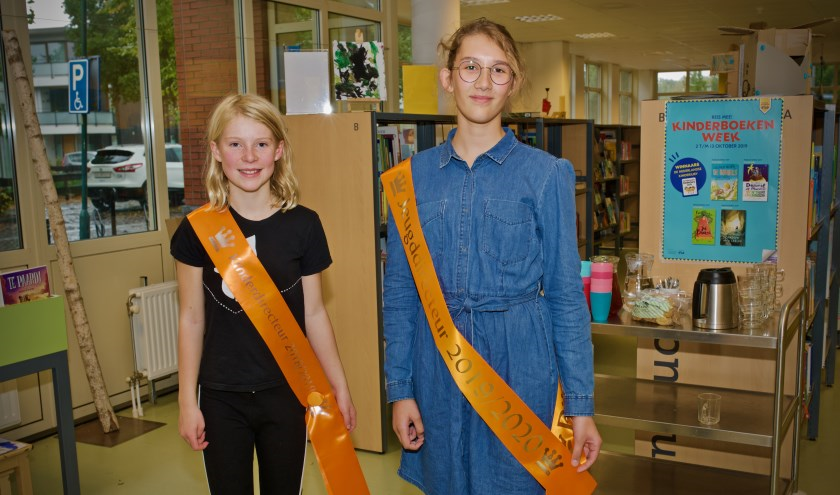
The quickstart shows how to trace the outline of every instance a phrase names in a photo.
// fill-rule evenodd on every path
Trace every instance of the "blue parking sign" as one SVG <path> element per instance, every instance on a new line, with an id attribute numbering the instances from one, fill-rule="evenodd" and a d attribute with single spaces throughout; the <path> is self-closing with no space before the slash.
<path id="1" fill-rule="evenodd" d="M 69 99 L 69 112 L 78 114 L 89 113 L 89 67 L 87 58 L 86 59 L 72 60 L 68 62 L 69 69 L 68 73 L 69 77 L 68 91 Z"/>

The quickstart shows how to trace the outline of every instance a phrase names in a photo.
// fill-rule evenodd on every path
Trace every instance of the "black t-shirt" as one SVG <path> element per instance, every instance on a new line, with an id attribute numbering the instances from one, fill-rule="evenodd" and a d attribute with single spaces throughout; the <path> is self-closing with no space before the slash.
<path id="1" fill-rule="evenodd" d="M 172 236 L 171 251 L 173 257 L 184 264 L 203 268 L 203 281 L 205 297 L 205 333 L 198 381 L 201 386 L 214 389 L 232 391 L 248 391 L 261 390 L 280 385 L 288 386 L 280 369 L 265 343 L 220 276 L 189 222 L 185 219 Z M 231 208 L 234 219 L 282 295 L 301 328 L 305 333 L 304 302 L 301 277 L 322 272 L 332 263 L 324 230 L 317 213 L 300 205 L 285 212 L 279 211 L 264 220 L 252 221 L 244 218 Z"/>

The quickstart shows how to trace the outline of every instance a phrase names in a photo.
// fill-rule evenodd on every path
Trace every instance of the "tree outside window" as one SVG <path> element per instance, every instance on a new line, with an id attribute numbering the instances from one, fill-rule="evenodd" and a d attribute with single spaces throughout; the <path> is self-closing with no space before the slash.
<path id="1" fill-rule="evenodd" d="M 709 70 L 687 70 L 683 71 L 665 71 L 657 73 L 657 99 L 666 99 L 676 96 L 681 96 L 700 95 L 714 93 L 718 93 L 718 75 L 712 75 Z"/>

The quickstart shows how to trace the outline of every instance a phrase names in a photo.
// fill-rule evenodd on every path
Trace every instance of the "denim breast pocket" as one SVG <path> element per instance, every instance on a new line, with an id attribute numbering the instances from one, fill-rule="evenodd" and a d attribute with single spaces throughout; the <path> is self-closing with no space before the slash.
<path id="1" fill-rule="evenodd" d="M 444 223 L 445 201 L 432 201 L 418 204 L 418 213 L 420 220 L 423 233 L 430 252 L 434 261 L 438 261 L 443 254 L 444 238 Z"/>
<path id="2" fill-rule="evenodd" d="M 524 203 L 502 200 L 485 200 L 484 213 L 482 230 L 481 251 L 504 265 L 520 262 L 527 258 L 534 236 L 534 214 L 532 208 Z"/>

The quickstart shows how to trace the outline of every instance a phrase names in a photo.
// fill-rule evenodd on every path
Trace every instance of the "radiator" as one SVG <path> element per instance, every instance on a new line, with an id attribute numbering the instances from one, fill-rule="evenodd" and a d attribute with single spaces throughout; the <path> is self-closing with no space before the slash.
<path id="1" fill-rule="evenodd" d="M 128 305 L 136 371 L 149 381 L 151 399 L 154 404 L 154 380 L 167 377 L 177 372 L 178 301 L 177 296 L 177 282 L 171 281 L 129 290 Z"/>

